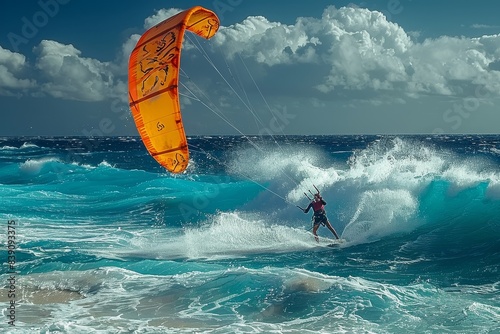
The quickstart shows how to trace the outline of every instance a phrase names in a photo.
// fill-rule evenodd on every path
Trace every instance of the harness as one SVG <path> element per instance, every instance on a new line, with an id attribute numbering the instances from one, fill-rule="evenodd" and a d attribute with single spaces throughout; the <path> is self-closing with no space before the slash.
<path id="1" fill-rule="evenodd" d="M 326 211 L 324 209 L 320 209 L 322 210 L 315 211 L 312 217 L 312 221 L 314 225 L 319 224 L 325 226 L 325 222 L 327 221 Z"/>

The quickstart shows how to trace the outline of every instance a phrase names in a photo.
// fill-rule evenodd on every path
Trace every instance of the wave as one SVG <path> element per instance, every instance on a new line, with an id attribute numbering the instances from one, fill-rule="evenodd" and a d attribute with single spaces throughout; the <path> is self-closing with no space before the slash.
<path id="1" fill-rule="evenodd" d="M 45 157 L 47 158 L 35 159 L 29 159 L 23 163 L 19 165 L 19 170 L 21 173 L 33 175 L 41 173 L 43 168 L 47 169 L 44 172 L 51 168 L 54 170 L 60 171 L 60 168 L 56 168 L 56 166 L 61 166 L 60 162 L 61 162 L 58 158 L 54 157 Z"/>
<path id="2" fill-rule="evenodd" d="M 241 205 L 257 195 L 260 189 L 256 184 L 247 181 L 235 180 L 229 177 L 213 175 L 183 175 L 179 176 L 136 169 L 129 170 L 120 168 L 104 160 L 94 165 L 62 161 L 57 156 L 37 159 L 32 158 L 20 163 L 0 166 L 1 193 L 7 197 L 19 196 L 19 185 L 23 186 L 23 205 L 16 205 L 16 211 L 10 213 L 28 218 L 35 214 L 41 215 L 40 218 L 48 218 L 70 224 L 80 221 L 92 220 L 98 225 L 132 223 L 153 226 L 178 226 L 195 224 L 219 210 L 230 210 Z M 64 219 L 65 216 L 72 216 L 71 220 Z"/>
<path id="3" fill-rule="evenodd" d="M 22 149 L 27 149 L 40 148 L 39 146 L 28 142 L 26 142 L 19 148 Z"/>
<path id="4" fill-rule="evenodd" d="M 5 145 L 7 146 L 0 147 L 0 150 L 5 150 L 9 151 L 16 150 L 19 148 L 12 146 Z"/>
<path id="5" fill-rule="evenodd" d="M 0 146 L 0 151 L 15 151 L 19 152 L 20 151 L 33 151 L 38 150 L 44 148 L 29 142 L 24 142 L 23 144 L 19 146 L 5 145 L 1 147 Z"/>
<path id="6" fill-rule="evenodd" d="M 0 183 L 4 185 L 24 184 L 29 193 L 18 214 L 29 217 L 30 207 L 43 217 L 59 221 L 65 215 L 102 225 L 141 224 L 152 226 L 199 228 L 208 224 L 215 228 L 233 216 L 232 223 L 238 226 L 238 219 L 231 214 L 254 215 L 261 218 L 248 220 L 257 225 L 262 218 L 265 226 L 280 224 L 293 229 L 306 230 L 310 228 L 310 218 L 297 209 L 296 205 L 304 207 L 308 200 L 304 195 L 318 187 L 327 203 L 326 209 L 332 225 L 351 244 L 365 244 L 430 227 L 452 225 L 468 231 L 471 226 L 481 226 L 488 231 L 499 229 L 496 218 L 500 212 L 500 179 L 497 165 L 483 156 L 463 155 L 433 145 L 423 140 L 396 138 L 376 138 L 371 144 L 346 155 L 345 145 L 333 150 L 325 146 L 311 148 L 308 142 L 278 146 L 270 144 L 260 146 L 260 151 L 253 148 L 239 148 L 231 142 L 232 151 L 225 151 L 225 174 L 204 174 L 201 167 L 195 168 L 195 172 L 177 176 L 148 170 L 119 168 L 113 160 L 102 159 L 90 164 L 63 161 L 60 157 L 31 158 L 19 163 L 0 166 Z M 7 197 L 18 193 L 15 187 L 3 187 L 2 192 Z M 321 237 L 331 237 L 329 230 L 321 228 L 319 232 Z M 257 229 L 252 231 L 261 239 L 266 239 Z M 267 229 L 266 233 L 274 234 L 277 230 Z"/>
<path id="7" fill-rule="evenodd" d="M 493 301 L 498 291 L 498 283 L 444 290 L 427 281 L 404 285 L 376 281 L 353 275 L 341 276 L 296 268 L 267 266 L 262 268 L 233 267 L 191 262 L 145 261 L 128 265 L 132 268 L 105 267 L 61 272 L 37 273 L 24 276 L 23 285 L 18 287 L 20 296 L 26 303 L 23 313 L 26 317 L 40 318 L 42 329 L 70 332 L 80 332 L 91 327 L 106 331 L 121 329 L 142 332 L 171 331 L 185 333 L 196 331 L 206 332 L 217 328 L 222 333 L 283 331 L 288 332 L 334 332 L 341 328 L 348 332 L 378 331 L 380 325 L 390 321 L 390 327 L 396 329 L 405 328 L 415 332 L 439 332 L 444 328 L 449 331 L 472 332 L 495 327 L 498 322 L 498 310 Z M 32 324 L 19 321 L 16 325 L 22 329 L 27 328 Z M 36 312 L 52 312 L 54 316 L 42 317 Z M 481 298 L 473 295 L 481 289 Z M 460 290 L 470 290 L 467 294 Z M 84 268 L 89 264 L 80 264 Z"/>
<path id="8" fill-rule="evenodd" d="M 327 203 L 328 216 L 334 227 L 351 243 L 373 242 L 394 235 L 412 232 L 425 225 L 442 224 L 450 220 L 462 227 L 477 225 L 494 229 L 499 228 L 495 219 L 500 213 L 500 175 L 497 163 L 483 156 L 462 155 L 421 140 L 394 137 L 377 139 L 363 149 L 356 150 L 343 162 L 336 154 L 300 146 L 260 150 L 243 149 L 235 153 L 230 165 L 230 171 L 266 185 L 267 193 L 252 204 L 251 209 L 267 213 L 269 206 L 277 219 L 284 221 L 305 221 L 299 210 L 291 209 L 293 205 L 305 206 L 308 200 L 304 195 L 318 187 Z M 273 193 L 282 194 L 288 205 L 284 208 L 282 199 Z M 255 162 L 250 165 L 246 161 Z"/>
<path id="9" fill-rule="evenodd" d="M 130 258 L 171 260 L 184 259 L 204 259 L 208 260 L 223 259 L 230 259 L 253 256 L 257 254 L 278 254 L 310 250 L 327 250 L 326 244 L 331 243 L 331 239 L 321 238 L 319 245 L 311 233 L 303 229 L 288 226 L 276 222 L 272 224 L 264 217 L 259 217 L 255 214 L 236 212 L 220 212 L 198 225 L 184 228 L 183 234 L 166 235 L 162 236 L 153 231 L 132 239 L 130 244 L 121 249 L 96 251 L 92 249 L 91 253 L 108 258 Z"/>
<path id="10" fill-rule="evenodd" d="M 115 268 L 35 275 L 27 277 L 28 287 L 22 288 L 23 299 L 38 306 L 26 306 L 23 314 L 32 317 L 40 317 L 37 312 L 52 312 L 58 317 L 42 317 L 39 325 L 43 331 L 54 330 L 66 333 L 88 331 L 88 327 L 108 331 L 124 330 L 142 332 L 170 332 L 189 333 L 193 331 L 208 332 L 216 328 L 222 333 L 245 332 L 302 332 L 307 331 L 334 332 L 341 328 L 347 332 L 377 331 L 381 324 L 389 320 L 392 328 L 405 328 L 416 332 L 439 331 L 443 329 L 465 332 L 480 331 L 485 328 L 495 328 L 498 308 L 480 300 L 475 301 L 468 295 L 440 290 L 430 283 L 422 283 L 405 286 L 381 283 L 353 276 L 343 277 L 322 274 L 302 269 L 272 268 L 253 269 L 243 267 L 226 269 L 208 268 L 198 265 L 197 270 L 186 273 L 179 267 L 181 273 L 143 275 L 130 270 Z M 56 289 L 36 282 L 64 282 Z M 29 330 L 30 323 L 17 322 L 18 328 Z M 162 267 L 176 267 L 171 263 L 166 266 L 164 262 Z M 491 286 L 492 291 L 498 291 L 498 287 Z"/>

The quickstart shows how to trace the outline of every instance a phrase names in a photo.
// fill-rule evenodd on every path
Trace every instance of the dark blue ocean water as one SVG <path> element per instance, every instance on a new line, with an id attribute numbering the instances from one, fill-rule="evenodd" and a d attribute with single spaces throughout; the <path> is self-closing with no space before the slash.
<path id="1" fill-rule="evenodd" d="M 284 137 L 190 137 L 191 163 L 186 173 L 172 176 L 157 165 L 137 137 L 89 138 L 0 138 L 0 179 L 3 262 L 0 276 L 4 285 L 0 299 L 3 315 L 1 332 L 50 333 L 460 333 L 499 333 L 500 325 L 500 136 L 292 136 Z M 346 241 L 335 248 L 325 247 L 332 235 L 324 226 L 319 231 L 322 240 L 317 244 L 310 232 L 311 220 L 296 207 L 309 204 L 304 192 L 314 191 L 314 185 L 321 190 L 331 224 Z M 15 257 L 8 264 L 9 222 L 15 222 Z M 15 303 L 15 328 L 8 324 L 12 299 Z M 7 296 L 14 287 L 15 298 Z M 8 281 L 14 275 L 15 285 Z"/>

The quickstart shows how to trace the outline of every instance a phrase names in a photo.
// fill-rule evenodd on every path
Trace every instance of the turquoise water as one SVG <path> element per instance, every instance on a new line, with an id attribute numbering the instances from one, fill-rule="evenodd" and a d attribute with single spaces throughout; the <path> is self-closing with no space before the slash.
<path id="1" fill-rule="evenodd" d="M 402 333 L 494 333 L 500 330 L 500 136 L 409 137 L 359 136 L 299 136 L 274 138 L 212 137 L 190 137 L 192 161 L 186 173 L 176 176 L 163 171 L 148 154 L 137 137 L 89 138 L 0 138 L 0 169 L 1 215 L 4 226 L 2 247 L 8 249 L 8 222 L 15 222 L 14 275 L 5 253 L 1 274 L 4 287 L 0 300 L 4 319 L 0 325 L 3 332 L 120 333 Z M 314 191 L 314 184 L 322 191 L 329 219 L 345 242 L 335 248 L 325 247 L 332 235 L 325 227 L 320 228 L 320 244 L 313 241 L 310 218 L 295 207 L 308 205 L 304 192 Z M 15 328 L 9 324 L 11 300 L 15 300 Z M 8 298 L 8 289 L 15 288 L 15 298 Z M 7 281 L 15 276 L 14 287 Z"/>

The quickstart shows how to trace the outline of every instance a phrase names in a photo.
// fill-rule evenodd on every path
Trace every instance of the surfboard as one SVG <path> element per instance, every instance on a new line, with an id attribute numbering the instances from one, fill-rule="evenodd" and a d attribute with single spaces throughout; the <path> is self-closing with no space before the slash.
<path id="1" fill-rule="evenodd" d="M 328 247 L 338 247 L 345 242 L 345 239 L 339 239 L 335 240 L 329 239 L 325 246 Z"/>
<path id="2" fill-rule="evenodd" d="M 321 247 L 338 247 L 342 244 L 346 242 L 346 240 L 341 238 L 342 239 L 333 239 L 326 237 L 318 236 L 318 242 L 315 241 L 315 239 L 313 239 L 314 244 L 315 244 Z M 310 231 L 309 233 L 312 235 L 313 235 Z"/>

